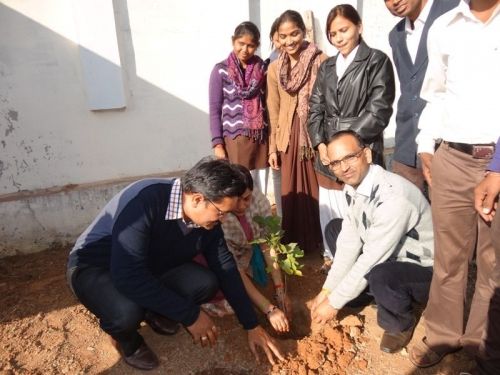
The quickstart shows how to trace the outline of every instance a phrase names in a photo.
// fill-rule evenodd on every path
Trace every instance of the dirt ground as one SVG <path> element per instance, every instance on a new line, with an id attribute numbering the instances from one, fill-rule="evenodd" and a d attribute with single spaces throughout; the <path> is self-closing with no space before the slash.
<path id="1" fill-rule="evenodd" d="M 376 310 L 372 307 L 367 307 L 360 311 L 346 311 L 339 322 L 333 323 L 316 333 L 310 333 L 308 315 L 305 305 L 321 288 L 325 276 L 316 271 L 320 265 L 320 257 L 308 255 L 304 260 L 304 277 L 289 279 L 288 283 L 295 310 L 292 334 L 279 338 L 279 342 L 287 354 L 286 361 L 274 366 L 268 365 L 262 357 L 261 364 L 257 364 L 248 348 L 245 334 L 233 316 L 215 320 L 221 333 L 216 347 L 212 349 L 195 346 L 187 332 L 183 329 L 173 337 L 158 336 L 146 326 L 141 328 L 141 332 L 150 346 L 159 356 L 162 365 L 151 374 L 186 374 L 201 375 L 230 374 L 277 374 L 281 375 L 338 374 L 401 374 L 410 375 L 429 374 L 456 375 L 471 368 L 474 363 L 461 351 L 445 358 L 440 365 L 424 370 L 414 368 L 409 361 L 406 350 L 397 354 L 387 354 L 380 351 L 378 347 L 382 331 L 376 324 Z M 140 372 L 126 366 L 112 345 L 109 337 L 100 330 L 96 319 L 70 294 L 65 281 L 65 266 L 68 248 L 60 247 L 35 254 L 0 259 L 0 374 L 131 374 Z M 413 338 L 414 343 L 424 334 L 421 320 Z"/>

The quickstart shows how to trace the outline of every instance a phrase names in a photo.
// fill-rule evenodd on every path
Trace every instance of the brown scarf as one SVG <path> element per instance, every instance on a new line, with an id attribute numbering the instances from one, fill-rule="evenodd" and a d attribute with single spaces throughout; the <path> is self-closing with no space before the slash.
<path id="1" fill-rule="evenodd" d="M 322 51 L 317 48 L 313 43 L 306 42 L 305 48 L 300 53 L 299 60 L 293 68 L 291 68 L 291 62 L 287 52 L 282 52 L 278 59 L 278 69 L 280 85 L 285 91 L 291 95 L 297 94 L 298 98 L 297 114 L 299 119 L 300 130 L 299 135 L 299 149 L 300 160 L 312 158 L 314 154 L 310 139 L 307 130 L 307 124 L 309 105 L 309 98 L 316 79 L 318 68 L 321 63 L 320 58 Z"/>

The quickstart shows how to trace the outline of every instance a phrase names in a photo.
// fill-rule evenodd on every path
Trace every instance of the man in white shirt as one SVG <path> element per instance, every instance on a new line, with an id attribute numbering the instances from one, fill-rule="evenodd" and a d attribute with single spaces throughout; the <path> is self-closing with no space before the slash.
<path id="1" fill-rule="evenodd" d="M 395 25 L 389 34 L 389 41 L 392 51 L 393 61 L 398 74 L 401 95 L 398 101 L 396 121 L 395 147 L 392 164 L 392 171 L 413 182 L 420 190 L 425 191 L 424 177 L 417 155 L 417 148 L 415 140 L 418 132 L 418 120 L 426 103 L 419 96 L 428 63 L 427 44 L 428 31 L 434 20 L 458 4 L 458 0 L 385 0 L 385 5 L 392 14 L 403 19 Z"/>
<path id="2" fill-rule="evenodd" d="M 402 177 L 387 171 L 372 162 L 371 150 L 364 145 L 360 137 L 352 131 L 342 131 L 334 135 L 327 148 L 331 171 L 345 183 L 344 190 L 348 207 L 336 243 L 331 244 L 332 248 L 336 247 L 333 264 L 322 290 L 314 300 L 311 313 L 314 322 L 323 323 L 335 317 L 338 310 L 359 297 L 368 286 L 377 304 L 377 321 L 385 331 L 380 344 L 380 350 L 393 354 L 406 346 L 411 339 L 416 322 L 412 303 L 423 304 L 427 301 L 432 272 L 434 242 L 433 237 L 431 212 L 428 202 L 418 188 Z M 337 232 L 335 227 L 328 225 L 327 231 Z"/>
<path id="3" fill-rule="evenodd" d="M 438 19 L 430 29 L 428 39 L 429 62 L 420 97 L 428 102 L 419 120 L 418 151 L 422 161 L 424 175 L 431 188 L 431 196 L 435 238 L 436 257 L 428 305 L 425 312 L 426 337 L 410 350 L 410 359 L 417 367 L 427 367 L 437 364 L 447 354 L 463 347 L 472 354 L 480 355 L 489 301 L 499 280 L 492 272 L 495 262 L 490 226 L 474 211 L 474 188 L 482 179 L 487 165 L 495 149 L 495 143 L 500 132 L 500 123 L 498 119 L 498 89 L 500 82 L 500 0 L 462 0 L 459 5 Z M 468 321 L 464 330 L 464 304 L 469 260 L 474 256 L 476 250 L 477 278 Z M 440 140 L 441 144 L 434 155 L 435 143 Z"/>

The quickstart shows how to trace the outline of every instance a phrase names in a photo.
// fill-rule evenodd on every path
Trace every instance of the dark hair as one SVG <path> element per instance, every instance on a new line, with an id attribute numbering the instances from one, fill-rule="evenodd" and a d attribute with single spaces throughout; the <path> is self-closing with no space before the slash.
<path id="1" fill-rule="evenodd" d="M 276 30 L 278 30 L 281 25 L 286 22 L 290 22 L 293 23 L 300 29 L 304 32 L 305 35 L 306 31 L 306 27 L 302 17 L 297 11 L 291 10 L 287 10 L 284 12 L 278 17 L 277 22 L 277 26 Z"/>
<path id="2" fill-rule="evenodd" d="M 206 198 L 213 201 L 218 202 L 227 197 L 237 197 L 243 195 L 247 187 L 243 178 L 242 173 L 225 159 L 216 159 L 213 157 L 206 157 L 202 159 L 193 167 L 184 174 L 181 179 L 181 185 L 183 192 L 190 193 L 200 193 Z"/>
<path id="3" fill-rule="evenodd" d="M 249 169 L 242 165 L 238 164 L 234 164 L 234 167 L 238 170 L 239 170 L 242 175 L 242 176 L 247 188 L 253 191 L 254 187 L 254 184 L 252 176 L 249 170 Z"/>
<path id="4" fill-rule="evenodd" d="M 329 29 L 332 22 L 337 16 L 341 16 L 347 19 L 353 23 L 353 24 L 358 26 L 362 24 L 361 18 L 357 10 L 352 6 L 348 4 L 340 4 L 331 9 L 327 17 L 326 26 L 326 33 L 327 39 L 331 44 Z"/>
<path id="5" fill-rule="evenodd" d="M 356 139 L 357 143 L 360 148 L 364 148 L 368 146 L 366 144 L 364 141 L 359 135 L 359 134 L 352 130 L 341 130 L 333 135 L 330 139 L 329 143 L 330 143 L 341 138 L 345 136 L 350 136 Z"/>
<path id="6" fill-rule="evenodd" d="M 269 38 L 271 42 L 273 42 L 273 38 L 275 33 L 278 31 L 279 23 L 279 17 L 275 19 L 271 26 L 270 32 L 269 34 Z"/>
<path id="7" fill-rule="evenodd" d="M 254 43 L 258 45 L 260 44 L 260 32 L 257 26 L 253 23 L 249 21 L 247 21 L 240 23 L 235 29 L 232 38 L 233 42 L 237 39 L 245 35 L 250 35 L 252 38 Z"/>

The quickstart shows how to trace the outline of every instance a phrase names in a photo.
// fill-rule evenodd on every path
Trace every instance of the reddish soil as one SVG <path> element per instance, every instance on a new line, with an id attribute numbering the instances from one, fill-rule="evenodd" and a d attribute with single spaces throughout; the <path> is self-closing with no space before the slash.
<path id="1" fill-rule="evenodd" d="M 415 369 L 408 360 L 406 351 L 396 354 L 382 353 L 378 347 L 382 331 L 376 324 L 376 310 L 368 306 L 360 311 L 345 311 L 338 322 L 333 322 L 317 332 L 311 333 L 309 316 L 306 304 L 320 289 L 325 276 L 316 272 L 320 265 L 319 256 L 305 257 L 304 277 L 290 278 L 288 282 L 291 297 L 294 301 L 294 314 L 293 329 L 291 333 L 277 339 L 287 356 L 285 361 L 275 366 L 268 365 L 261 355 L 261 363 L 257 364 L 248 348 L 245 334 L 233 316 L 215 320 L 221 333 L 216 348 L 202 348 L 193 344 L 190 335 L 184 330 L 171 337 L 158 336 L 146 326 L 141 328 L 141 332 L 150 346 L 160 356 L 161 368 L 151 372 L 159 374 L 194 374 L 201 375 L 230 374 L 274 374 L 278 375 L 341 374 L 458 374 L 471 368 L 474 364 L 462 351 L 445 358 L 440 365 L 424 370 Z M 55 248 L 38 254 L 0 259 L 0 374 L 131 374 L 137 372 L 123 363 L 107 336 L 99 328 L 98 321 L 70 294 L 65 281 L 65 266 L 68 248 Z M 414 342 L 423 336 L 423 328 L 420 322 L 415 333 Z"/>

